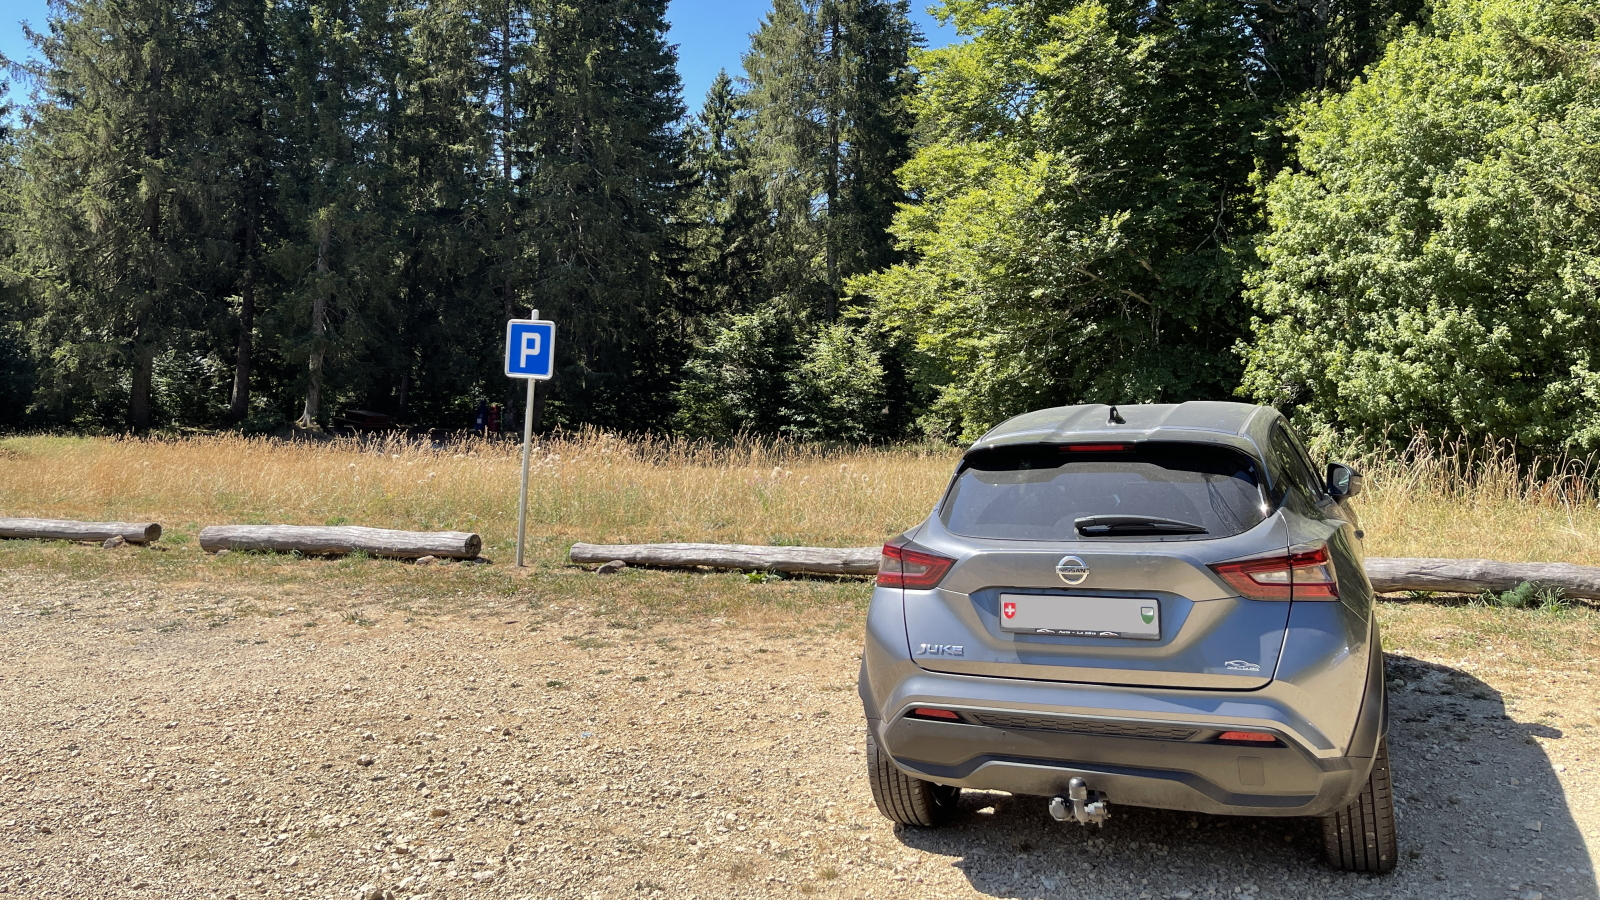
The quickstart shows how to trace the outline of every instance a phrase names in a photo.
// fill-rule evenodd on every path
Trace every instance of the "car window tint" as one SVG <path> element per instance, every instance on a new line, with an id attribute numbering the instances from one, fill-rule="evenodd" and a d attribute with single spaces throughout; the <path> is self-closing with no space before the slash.
<path id="1" fill-rule="evenodd" d="M 1076 518 L 1097 515 L 1145 515 L 1201 525 L 1208 532 L 1199 539 L 1237 534 L 1258 524 L 1266 514 L 1255 460 L 1239 451 L 1217 445 L 1152 442 L 1124 452 L 1070 452 L 1054 445 L 997 448 L 970 453 L 939 511 L 942 523 L 953 533 L 972 537 L 1025 540 L 1082 540 L 1074 525 Z"/>
<path id="2" fill-rule="evenodd" d="M 1313 502 L 1325 492 L 1306 453 L 1286 427 L 1280 423 L 1272 429 L 1272 452 L 1284 478 L 1308 501 Z"/>

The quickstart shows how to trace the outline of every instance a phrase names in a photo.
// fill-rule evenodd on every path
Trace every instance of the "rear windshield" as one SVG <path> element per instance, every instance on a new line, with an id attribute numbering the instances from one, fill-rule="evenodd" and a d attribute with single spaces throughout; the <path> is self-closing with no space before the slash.
<path id="1" fill-rule="evenodd" d="M 951 532 L 969 537 L 1049 541 L 1086 539 L 1075 529 L 1075 519 L 1092 516 L 1146 516 L 1204 527 L 1205 533 L 1185 537 L 1205 539 L 1237 534 L 1259 524 L 1269 511 L 1258 485 L 1258 466 L 1249 456 L 1230 448 L 1208 444 L 1154 442 L 1131 445 L 1135 449 L 1109 452 L 1073 450 L 1066 447 L 1033 445 L 974 451 L 966 459 L 942 507 L 941 520 Z"/>

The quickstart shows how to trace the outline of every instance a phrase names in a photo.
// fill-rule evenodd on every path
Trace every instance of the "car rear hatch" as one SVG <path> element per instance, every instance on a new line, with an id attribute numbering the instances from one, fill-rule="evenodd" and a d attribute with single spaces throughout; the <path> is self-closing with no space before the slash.
<path id="1" fill-rule="evenodd" d="M 1287 537 L 1281 513 L 1271 512 L 1254 454 L 1221 444 L 1166 441 L 1122 445 L 1011 447 L 968 455 L 936 515 L 916 533 L 904 551 L 948 559 L 936 587 L 908 579 L 905 592 L 907 635 L 914 660 L 928 670 L 986 676 L 1108 684 L 1247 690 L 1270 682 L 1281 650 L 1290 607 L 1288 600 L 1245 600 L 1210 566 L 1242 558 L 1286 553 Z"/>

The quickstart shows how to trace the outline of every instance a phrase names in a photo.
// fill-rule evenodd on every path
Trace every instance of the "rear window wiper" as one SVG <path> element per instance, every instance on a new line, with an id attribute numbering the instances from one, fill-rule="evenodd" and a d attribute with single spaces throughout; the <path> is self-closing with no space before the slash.
<path id="1" fill-rule="evenodd" d="M 1083 536 L 1166 534 L 1206 534 L 1208 529 L 1199 525 L 1161 517 L 1132 515 L 1098 515 L 1077 518 L 1074 522 L 1076 530 Z"/>

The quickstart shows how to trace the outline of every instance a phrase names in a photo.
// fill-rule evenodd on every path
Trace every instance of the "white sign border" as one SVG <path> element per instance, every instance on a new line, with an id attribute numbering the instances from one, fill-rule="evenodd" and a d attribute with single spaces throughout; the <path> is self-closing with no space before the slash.
<path id="1" fill-rule="evenodd" d="M 550 320 L 536 319 L 507 319 L 505 348 L 503 360 L 506 366 L 505 374 L 508 378 L 530 380 L 550 380 L 554 377 L 555 367 L 556 323 Z M 549 374 L 537 375 L 510 371 L 511 347 L 512 336 L 514 325 L 546 325 L 550 327 L 549 351 L 551 363 Z"/>

